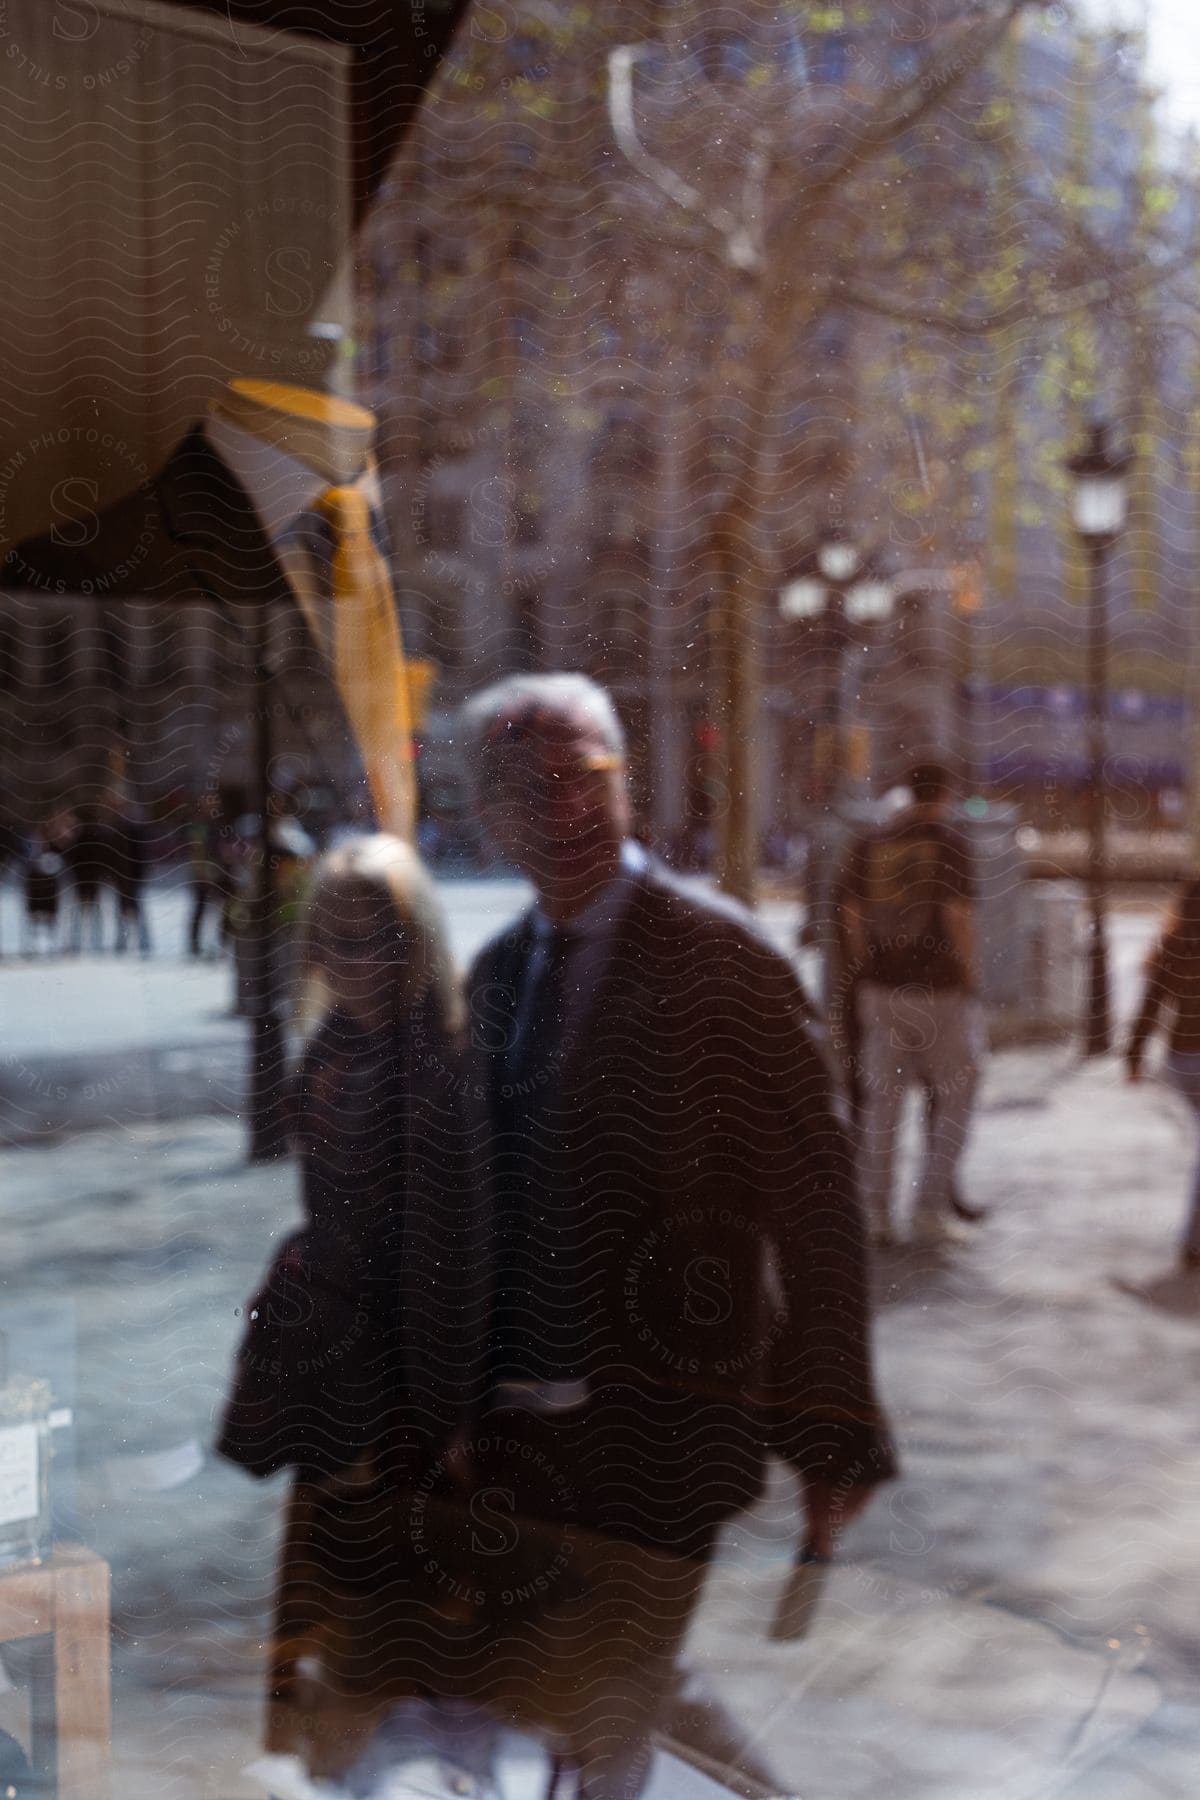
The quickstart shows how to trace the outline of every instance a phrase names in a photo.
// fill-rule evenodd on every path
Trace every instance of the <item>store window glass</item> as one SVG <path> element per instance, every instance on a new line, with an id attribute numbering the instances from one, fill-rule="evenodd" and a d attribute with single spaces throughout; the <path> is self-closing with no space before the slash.
<path id="1" fill-rule="evenodd" d="M 8 1 L 0 22 L 6 155 L 0 463 L 0 1800 L 739 1800 L 1190 1796 L 1197 1762 L 1194 1365 L 1200 1305 L 1200 890 L 1195 875 L 1196 88 L 1165 2 L 1126 15 L 977 0 L 630 8 L 487 0 L 410 5 Z"/>

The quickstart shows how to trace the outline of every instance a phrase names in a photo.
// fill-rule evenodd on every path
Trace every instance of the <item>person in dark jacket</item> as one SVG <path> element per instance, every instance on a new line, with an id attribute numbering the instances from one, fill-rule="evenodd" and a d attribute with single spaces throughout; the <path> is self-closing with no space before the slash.
<path id="1" fill-rule="evenodd" d="M 1158 1024 L 1167 1023 L 1168 1043 L 1165 1070 L 1169 1080 L 1190 1107 L 1200 1125 L 1200 878 L 1184 886 L 1177 908 L 1149 962 L 1143 999 L 1125 1051 L 1128 1079 L 1135 1083 L 1141 1080 L 1144 1050 Z M 1190 1270 L 1200 1269 L 1200 1163 L 1193 1181 L 1189 1210 L 1180 1248 L 1180 1264 Z"/>
<path id="2" fill-rule="evenodd" d="M 131 934 L 135 935 L 141 955 L 149 955 L 153 947 L 143 905 L 147 854 L 146 829 L 142 820 L 129 807 L 113 810 L 108 823 L 112 876 L 117 905 L 117 926 L 114 948 L 117 953 L 124 953 Z"/>
<path id="3" fill-rule="evenodd" d="M 47 955 L 58 943 L 59 902 L 67 874 L 67 858 L 74 821 L 69 813 L 60 810 L 51 815 L 32 836 L 25 866 L 25 952 L 30 955 L 40 940 Z"/>
<path id="4" fill-rule="evenodd" d="M 56 846 L 51 820 L 34 832 L 30 841 L 25 867 L 25 922 L 23 948 L 25 954 L 33 954 L 40 947 L 45 955 L 55 949 L 61 890 L 65 869 L 64 858 Z"/>
<path id="5" fill-rule="evenodd" d="M 109 873 L 110 847 L 106 834 L 100 825 L 94 808 L 87 808 L 80 813 L 77 827 L 66 855 L 74 892 L 74 907 L 70 929 L 70 949 L 76 954 L 85 947 L 85 939 L 93 953 L 103 949 L 103 921 L 101 909 L 101 888 Z"/>
<path id="6" fill-rule="evenodd" d="M 952 821 L 954 784 L 950 771 L 939 763 L 920 763 L 908 773 L 913 805 L 858 837 L 849 852 L 840 891 L 840 919 L 855 984 L 861 1105 L 860 1181 L 873 1235 L 881 1248 L 895 1245 L 894 1171 L 905 1093 L 918 1083 L 927 1095 L 927 1134 L 912 1218 L 912 1237 L 933 1248 L 960 1240 L 956 1174 L 964 1150 L 985 1047 L 985 1023 L 980 998 L 976 920 L 977 885 L 970 843 Z"/>
<path id="7" fill-rule="evenodd" d="M 396 1681 L 406 1620 L 422 1598 L 403 1496 L 436 1465 L 438 1490 L 452 1486 L 452 1436 L 478 1400 L 484 1323 L 477 1203 L 455 1060 L 461 1003 L 432 886 L 412 850 L 398 839 L 380 835 L 349 840 L 318 862 L 307 903 L 308 1022 L 313 1028 L 294 1083 L 293 1138 L 301 1159 L 304 1224 L 283 1243 L 253 1301 L 217 1445 L 219 1452 L 259 1478 L 290 1467 L 296 1478 L 279 1575 L 269 1748 L 318 1756 L 296 1697 L 297 1644 L 318 1648 L 361 1695 Z M 351 1645 L 340 1662 L 329 1641 L 331 1621 Z"/>
<path id="8" fill-rule="evenodd" d="M 2 887 L 8 873 L 9 865 L 19 863 L 23 853 L 24 841 L 21 833 L 13 819 L 0 814 L 0 887 Z M 3 954 L 3 945 L 0 943 L 0 954 Z"/>
<path id="9" fill-rule="evenodd" d="M 823 1555 L 895 1463 L 872 1379 L 863 1233 L 849 1151 L 826 1071 L 805 1026 L 806 1001 L 794 972 L 744 910 L 668 873 L 631 838 L 621 729 L 607 694 L 580 675 L 517 677 L 475 696 L 465 718 L 485 827 L 496 847 L 532 881 L 537 902 L 478 956 L 466 983 L 472 1018 L 471 1085 L 486 1095 L 493 1268 L 487 1402 L 470 1462 L 501 1550 L 504 1523 L 539 1521 L 562 1552 L 546 1565 L 544 1612 L 523 1645 L 528 1688 L 559 1727 L 589 1796 L 636 1795 L 645 1776 L 651 1731 L 664 1715 L 681 1642 L 721 1525 L 760 1494 L 768 1450 L 785 1459 L 797 1477 L 810 1549 Z M 503 1561 L 476 1570 L 485 1587 Z"/>
<path id="10" fill-rule="evenodd" d="M 219 795 L 206 791 L 198 798 L 194 814 L 187 828 L 191 904 L 188 931 L 188 954 L 195 960 L 205 955 L 205 920 L 210 914 L 215 918 L 219 943 L 224 942 L 227 875 L 223 862 Z"/>

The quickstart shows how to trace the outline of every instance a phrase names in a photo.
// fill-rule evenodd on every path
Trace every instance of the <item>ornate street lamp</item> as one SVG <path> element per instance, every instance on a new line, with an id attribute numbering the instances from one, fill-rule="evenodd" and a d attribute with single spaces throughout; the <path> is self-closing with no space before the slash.
<path id="1" fill-rule="evenodd" d="M 833 650 L 832 673 L 818 730 L 823 743 L 825 771 L 808 828 L 807 911 L 801 942 L 806 946 L 824 946 L 822 980 L 827 989 L 833 987 L 836 935 L 832 907 L 838 828 L 831 815 L 837 796 L 843 761 L 842 728 L 843 655 L 853 632 L 890 619 L 895 607 L 895 586 L 854 543 L 837 533 L 823 539 L 779 592 L 779 614 L 788 621 L 826 624 Z"/>
<path id="2" fill-rule="evenodd" d="M 831 534 L 821 541 L 816 552 L 817 565 L 822 575 L 831 583 L 842 584 L 849 582 L 860 569 L 862 558 L 858 547 L 841 535 Z"/>
<path id="3" fill-rule="evenodd" d="M 877 571 L 856 544 L 840 535 L 831 534 L 820 542 L 804 568 L 782 585 L 779 598 L 780 615 L 790 622 L 815 621 L 827 617 L 835 651 L 833 672 L 823 724 L 828 738 L 828 754 L 832 777 L 826 803 L 833 797 L 841 764 L 841 711 L 842 657 L 851 629 L 888 620 L 895 608 L 894 584 Z"/>
<path id="4" fill-rule="evenodd" d="M 1071 520 L 1089 556 L 1091 570 L 1087 670 L 1088 710 L 1088 831 L 1087 886 L 1089 917 L 1088 985 L 1083 1054 L 1090 1056 L 1104 1054 L 1111 1048 L 1111 1013 L 1106 921 L 1107 899 L 1107 798 L 1105 774 L 1107 735 L 1109 632 L 1107 585 L 1107 563 L 1110 549 L 1125 526 L 1128 507 L 1128 472 L 1134 460 L 1133 453 L 1112 448 L 1105 422 L 1093 423 L 1086 449 L 1066 460 L 1065 467 L 1071 479 Z"/>

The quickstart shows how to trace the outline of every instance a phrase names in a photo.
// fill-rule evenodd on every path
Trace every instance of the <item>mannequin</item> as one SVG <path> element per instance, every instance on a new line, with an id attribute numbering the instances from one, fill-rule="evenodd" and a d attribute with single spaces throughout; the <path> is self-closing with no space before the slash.
<path id="1" fill-rule="evenodd" d="M 387 566 L 371 540 L 371 445 L 376 424 L 374 414 L 343 398 L 289 384 L 245 378 L 231 381 L 214 401 L 206 431 L 208 441 L 241 481 L 317 644 L 326 652 L 348 721 L 358 745 L 380 828 L 411 840 L 415 832 L 416 801 L 406 667 Z M 283 1038 L 270 945 L 274 908 L 271 857 L 259 859 L 255 889 L 254 959 L 262 999 L 255 1011 L 251 1080 L 254 1154 L 272 1155 L 280 1148 L 277 1087 L 283 1064 Z M 253 628 L 258 695 L 255 717 L 255 784 L 259 817 L 270 817 L 270 743 L 269 598 L 265 595 Z M 328 590 L 295 535 L 298 520 L 315 509 L 323 513 L 332 531 L 333 553 Z"/>
<path id="2" fill-rule="evenodd" d="M 378 503 L 371 449 L 377 419 L 370 411 L 342 397 L 288 383 L 242 378 L 230 382 L 213 402 L 206 431 L 209 441 L 246 488 L 316 644 L 326 654 L 365 768 L 379 827 L 411 841 L 415 832 L 416 793 L 411 751 L 410 681 L 386 565 L 370 537 L 370 515 Z M 327 593 L 309 556 L 295 541 L 296 520 L 317 509 L 325 515 L 333 534 L 332 613 L 323 603 Z"/>
<path id="3" fill-rule="evenodd" d="M 377 422 L 374 413 L 344 398 L 295 385 L 247 378 L 231 381 L 212 404 L 212 414 L 307 465 L 330 486 L 356 481 L 367 467 Z"/>
<path id="4" fill-rule="evenodd" d="M 153 479 L 108 507 L 83 531 L 64 537 L 52 530 L 7 549 L 0 567 L 0 586 L 52 595 L 79 595 L 106 607 L 123 602 L 214 605 L 249 639 L 258 690 L 254 706 L 252 779 L 259 816 L 268 816 L 272 726 L 268 626 L 273 609 L 299 606 L 328 662 L 370 785 L 380 826 L 411 840 L 415 830 L 415 780 L 409 724 L 409 681 L 385 562 L 371 541 L 373 414 L 352 402 L 297 385 L 246 378 L 232 381 L 222 390 L 207 419 L 186 432 Z M 260 945 L 250 1093 L 251 1155 L 271 1156 L 283 1147 L 283 1043 L 272 974 Z M 295 525 L 316 506 L 329 518 L 333 533 L 332 595 Z M 184 739 L 168 734 L 158 746 L 159 769 L 182 787 L 190 782 Z M 264 859 L 257 909 L 262 933 L 270 921 L 269 859 Z M 111 727 L 102 721 L 92 755 L 99 761 L 109 752 Z"/>

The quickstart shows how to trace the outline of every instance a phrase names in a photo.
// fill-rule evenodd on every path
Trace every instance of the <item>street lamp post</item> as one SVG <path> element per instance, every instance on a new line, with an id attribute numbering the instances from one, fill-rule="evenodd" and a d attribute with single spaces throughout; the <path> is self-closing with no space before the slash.
<path id="1" fill-rule="evenodd" d="M 809 908 L 802 941 L 829 949 L 834 941 L 830 904 L 832 898 L 834 846 L 829 828 L 839 789 L 843 762 L 841 689 L 843 654 L 853 631 L 888 620 L 894 610 L 894 584 L 877 571 L 854 543 L 832 534 L 821 542 L 803 569 L 783 584 L 779 597 L 780 616 L 792 622 L 829 621 L 833 648 L 833 677 L 827 689 L 824 720 L 827 770 L 820 783 L 809 835 L 807 890 Z M 827 987 L 833 978 L 833 955 L 825 954 L 823 978 Z"/>
<path id="2" fill-rule="evenodd" d="M 1089 920 L 1087 996 L 1083 1046 L 1085 1057 L 1105 1054 L 1111 1047 L 1111 1008 L 1107 940 L 1107 795 L 1105 773 L 1107 737 L 1109 637 L 1107 570 L 1109 551 L 1125 525 L 1128 501 L 1127 474 L 1133 460 L 1132 453 L 1112 448 L 1105 423 L 1092 425 L 1087 447 L 1064 464 L 1072 481 L 1071 520 L 1088 554 L 1091 571 L 1087 657 L 1088 727 L 1088 822 L 1087 887 Z"/>
<path id="3" fill-rule="evenodd" d="M 779 597 L 780 616 L 790 621 L 829 620 L 834 650 L 833 678 L 829 684 L 824 724 L 828 734 L 828 779 L 822 783 L 821 804 L 827 810 L 836 798 L 842 763 L 841 665 L 844 650 L 852 629 L 888 619 L 894 607 L 893 584 L 872 569 L 856 545 L 841 536 L 830 536 L 820 543 L 812 560 L 816 568 L 799 574 L 784 584 Z"/>
<path id="4" fill-rule="evenodd" d="M 270 665 L 270 603 L 261 599 L 255 606 L 251 637 L 253 666 L 254 722 L 252 801 L 258 815 L 258 851 L 250 897 L 251 989 L 251 1031 L 248 1106 L 251 1161 L 278 1158 L 286 1146 L 283 1093 L 286 1065 L 285 1033 L 280 1008 L 277 946 L 275 936 L 275 890 L 271 832 L 272 790 L 271 775 L 273 686 Z"/>

